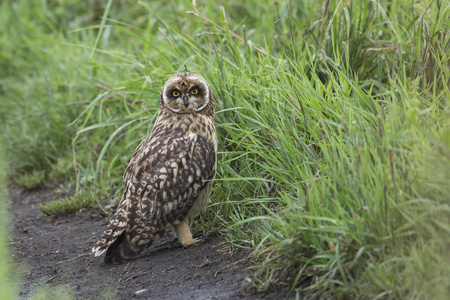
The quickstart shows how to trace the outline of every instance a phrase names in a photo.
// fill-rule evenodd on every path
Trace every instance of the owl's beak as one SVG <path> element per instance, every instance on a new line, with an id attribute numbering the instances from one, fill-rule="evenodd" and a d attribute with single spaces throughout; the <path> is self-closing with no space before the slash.
<path id="1" fill-rule="evenodd" d="M 187 109 L 188 106 L 188 97 L 189 96 L 185 95 L 183 97 L 184 104 Z"/>

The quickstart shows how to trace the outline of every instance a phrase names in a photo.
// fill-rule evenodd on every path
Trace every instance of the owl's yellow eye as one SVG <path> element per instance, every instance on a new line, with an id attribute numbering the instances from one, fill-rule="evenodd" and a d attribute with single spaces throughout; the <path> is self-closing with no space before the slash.
<path id="1" fill-rule="evenodd" d="M 180 92 L 178 91 L 173 91 L 173 93 L 172 93 L 174 97 L 178 97 L 180 94 Z"/>
<path id="2" fill-rule="evenodd" d="M 191 92 L 191 94 L 195 95 L 196 93 L 197 95 L 198 91 L 197 89 L 192 89 Z"/>

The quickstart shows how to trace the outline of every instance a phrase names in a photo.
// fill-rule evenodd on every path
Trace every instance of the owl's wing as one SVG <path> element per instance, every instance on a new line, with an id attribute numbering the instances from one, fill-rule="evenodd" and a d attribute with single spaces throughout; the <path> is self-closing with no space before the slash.
<path id="1" fill-rule="evenodd" d="M 147 246 L 162 235 L 169 226 L 178 221 L 182 221 L 187 215 L 199 193 L 214 176 L 215 172 L 215 158 L 214 146 L 199 135 L 193 134 L 184 137 L 150 140 L 142 146 L 140 151 L 135 153 L 124 176 L 127 182 L 122 202 L 109 224 L 108 228 L 93 250 L 98 255 L 102 254 L 125 230 L 129 244 L 137 248 Z"/>

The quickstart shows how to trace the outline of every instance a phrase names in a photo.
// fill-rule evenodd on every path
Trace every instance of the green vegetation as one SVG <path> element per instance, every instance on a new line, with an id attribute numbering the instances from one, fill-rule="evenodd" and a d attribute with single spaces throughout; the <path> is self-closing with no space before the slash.
<path id="1" fill-rule="evenodd" d="M 252 247 L 259 258 L 259 264 L 247 287 L 262 292 L 276 286 L 290 286 L 293 292 L 333 298 L 444 299 L 450 292 L 450 259 L 448 251 L 450 239 L 450 103 L 450 5 L 448 1 L 413 2 L 404 0 L 392 1 L 227 1 L 222 3 L 181 1 L 90 1 L 60 0 L 45 5 L 23 1 L 3 1 L 0 6 L 0 59 L 2 76 L 0 80 L 0 126 L 11 161 L 9 175 L 20 183 L 25 174 L 45 174 L 45 178 L 57 180 L 76 192 L 88 195 L 101 191 L 108 194 L 110 204 L 120 200 L 123 183 L 121 177 L 134 149 L 149 132 L 158 110 L 159 91 L 166 78 L 185 69 L 201 74 L 210 82 L 218 99 L 216 121 L 220 143 L 218 173 L 208 211 L 198 218 L 195 226 L 215 229 L 239 247 Z M 47 214 L 61 213 L 61 202 L 41 207 Z M 69 211 L 78 201 L 93 204 L 93 198 L 73 197 L 68 203 Z"/>
<path id="2" fill-rule="evenodd" d="M 76 212 L 84 208 L 89 208 L 95 206 L 98 202 L 98 198 L 99 198 L 98 194 L 94 194 L 93 192 L 77 192 L 73 196 L 66 199 L 55 200 L 48 203 L 39 205 L 40 210 L 45 214 L 49 216 L 54 215 L 59 215 L 67 213 L 71 213 Z"/>
<path id="3" fill-rule="evenodd" d="M 15 292 L 14 288 L 9 281 L 7 277 L 11 269 L 9 250 L 7 246 L 9 241 L 8 222 L 9 220 L 7 208 L 8 201 L 7 184 L 7 172 L 8 168 L 7 163 L 7 158 L 4 150 L 2 137 L 0 133 L 0 290 L 2 291 L 0 294 L 0 300 L 12 299 Z"/>
<path id="4" fill-rule="evenodd" d="M 30 189 L 35 188 L 39 186 L 45 182 L 45 171 L 33 171 L 33 172 L 20 175 L 16 180 L 16 183 L 25 188 Z"/>

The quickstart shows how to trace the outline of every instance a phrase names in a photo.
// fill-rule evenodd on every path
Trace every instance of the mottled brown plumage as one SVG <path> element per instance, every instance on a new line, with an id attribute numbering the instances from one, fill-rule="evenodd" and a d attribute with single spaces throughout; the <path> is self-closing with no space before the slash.
<path id="1" fill-rule="evenodd" d="M 122 199 L 115 214 L 109 223 L 107 229 L 92 251 L 98 256 L 106 251 L 104 261 L 117 263 L 129 259 L 150 246 L 172 227 L 182 246 L 189 246 L 201 241 L 193 238 L 188 224 L 193 215 L 206 206 L 216 171 L 217 140 L 214 124 L 214 104 L 215 100 L 209 85 L 201 76 L 186 73 L 174 76 L 168 80 L 161 90 L 160 99 L 160 111 L 150 135 L 137 147 L 124 175 L 125 187 Z"/>

